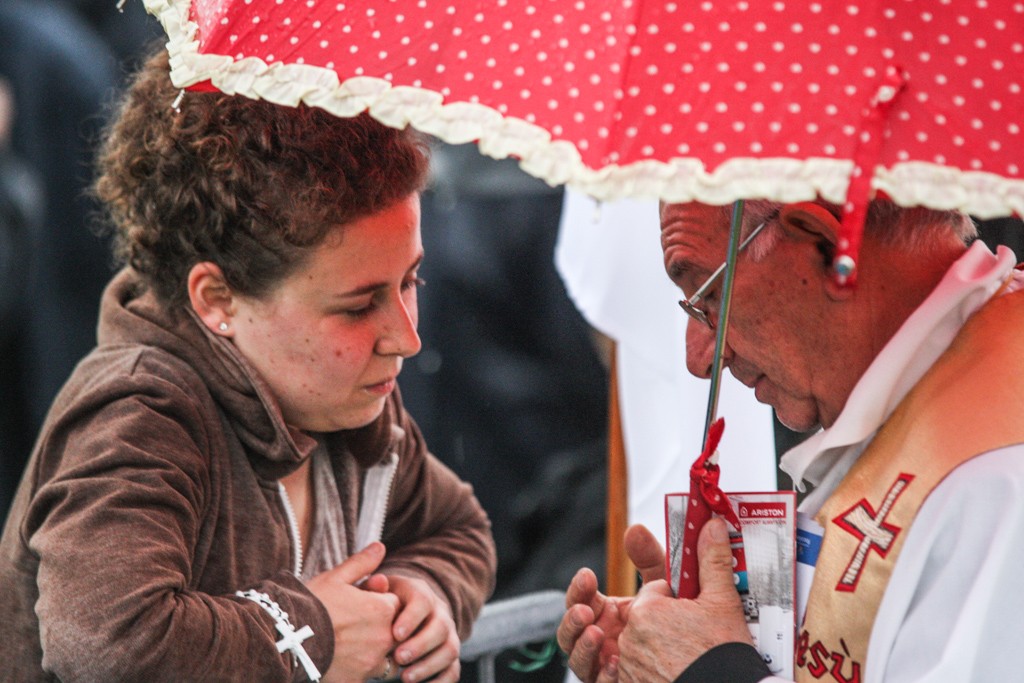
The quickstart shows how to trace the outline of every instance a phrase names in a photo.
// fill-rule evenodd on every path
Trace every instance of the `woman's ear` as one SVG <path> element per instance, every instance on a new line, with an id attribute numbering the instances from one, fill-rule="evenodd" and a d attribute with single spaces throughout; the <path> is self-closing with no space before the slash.
<path id="1" fill-rule="evenodd" d="M 821 256 L 823 285 L 829 297 L 837 301 L 849 298 L 856 288 L 838 286 L 832 272 L 832 261 L 836 250 L 840 228 L 840 222 L 828 209 L 814 202 L 798 202 L 782 206 L 779 215 L 779 220 L 783 230 L 788 237 L 795 240 L 814 242 Z"/>
<path id="2" fill-rule="evenodd" d="M 187 283 L 189 298 L 191 305 L 204 324 L 215 334 L 226 337 L 232 337 L 234 332 L 231 322 L 235 309 L 233 294 L 224 277 L 222 270 L 213 262 L 200 262 L 193 266 L 188 275 Z"/>

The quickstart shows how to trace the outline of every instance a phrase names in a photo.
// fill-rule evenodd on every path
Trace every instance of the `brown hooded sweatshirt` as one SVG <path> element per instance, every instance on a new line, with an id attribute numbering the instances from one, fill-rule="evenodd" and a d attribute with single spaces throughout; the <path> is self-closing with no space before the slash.
<path id="1" fill-rule="evenodd" d="M 277 480 L 295 469 L 321 443 L 326 449 L 342 503 L 348 554 L 354 552 L 361 505 L 370 497 L 380 498 L 382 508 L 373 514 L 388 552 L 380 571 L 425 579 L 449 604 L 461 637 L 467 637 L 476 614 L 494 587 L 495 553 L 488 520 L 468 486 L 428 452 L 418 429 L 394 394 L 379 419 L 362 429 L 310 436 L 288 431 L 268 389 L 230 343 L 208 332 L 186 308 L 166 312 L 128 269 L 113 279 L 102 300 L 97 348 L 79 364 L 51 408 L 8 517 L 0 546 L 0 679 L 15 681 L 302 681 L 307 676 L 289 652 L 278 653 L 274 620 L 255 602 L 235 595 L 236 591 L 259 590 L 281 606 L 296 629 L 309 625 L 315 634 L 302 644 L 321 673 L 327 671 L 333 655 L 332 626 L 325 608 L 296 576 L 295 542 Z M 380 463 L 391 463 L 393 477 L 367 476 Z"/>

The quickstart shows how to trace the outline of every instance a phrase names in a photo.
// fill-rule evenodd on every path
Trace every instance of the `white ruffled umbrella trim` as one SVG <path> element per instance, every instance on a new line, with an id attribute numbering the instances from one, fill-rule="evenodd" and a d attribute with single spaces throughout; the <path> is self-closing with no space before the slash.
<path id="1" fill-rule="evenodd" d="M 475 141 L 482 153 L 497 159 L 516 157 L 524 171 L 553 185 L 566 185 L 604 202 L 624 198 L 665 200 L 671 202 L 697 201 L 724 205 L 738 199 L 762 198 L 783 202 L 807 200 L 819 196 L 836 203 L 844 203 L 853 161 L 825 158 L 733 158 L 709 173 L 700 159 L 687 157 L 674 158 L 670 162 L 644 161 L 623 165 L 613 164 L 597 170 L 587 167 L 572 142 L 552 139 L 546 129 L 479 104 L 460 102 L 445 104 L 441 93 L 403 85 L 396 86 L 384 79 L 361 76 L 342 81 L 331 69 L 302 64 L 266 63 L 255 57 L 236 61 L 229 56 L 200 54 L 196 23 L 189 20 L 189 0 L 143 0 L 147 11 L 159 19 L 168 37 L 172 82 L 181 88 L 209 80 L 218 90 L 296 107 L 301 101 L 345 118 L 367 111 L 381 122 L 398 129 L 408 125 L 455 145 Z M 993 173 L 962 170 L 925 162 L 909 162 L 875 169 L 871 185 L 904 206 L 922 205 L 938 209 L 958 209 L 982 219 L 1024 214 L 1024 180 L 1009 179 Z"/>

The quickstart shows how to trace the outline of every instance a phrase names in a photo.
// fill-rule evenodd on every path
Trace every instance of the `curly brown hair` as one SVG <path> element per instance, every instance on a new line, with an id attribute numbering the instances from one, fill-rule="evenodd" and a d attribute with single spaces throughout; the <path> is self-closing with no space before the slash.
<path id="1" fill-rule="evenodd" d="M 180 91 L 170 82 L 167 52 L 161 48 L 143 64 L 121 102 L 118 116 L 111 123 L 98 157 L 99 174 L 94 190 L 107 209 L 114 234 L 115 257 L 136 269 L 160 299 L 170 306 L 187 302 L 187 274 L 194 264 L 208 260 L 220 265 L 229 286 L 242 295 L 260 297 L 293 272 L 328 235 L 346 224 L 385 209 L 424 187 L 430 163 L 427 141 L 410 129 L 394 130 L 365 114 L 345 119 L 309 106 L 289 107 L 216 92 L 185 92 L 178 108 L 171 107 Z"/>

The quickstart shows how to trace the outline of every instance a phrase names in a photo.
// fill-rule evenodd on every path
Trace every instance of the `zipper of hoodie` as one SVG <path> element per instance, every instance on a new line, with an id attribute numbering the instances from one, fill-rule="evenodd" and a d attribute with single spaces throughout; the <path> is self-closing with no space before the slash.
<path id="1" fill-rule="evenodd" d="M 287 493 L 283 484 L 278 480 L 278 487 L 285 514 L 289 524 L 289 528 L 293 543 L 294 553 L 294 568 L 293 572 L 296 577 L 301 579 L 303 566 L 303 553 L 301 537 L 296 516 Z"/>
<path id="2" fill-rule="evenodd" d="M 354 548 L 356 552 L 382 537 L 387 515 L 387 509 L 397 468 L 399 456 L 393 451 L 386 460 L 368 471 L 364 483 L 364 494 L 358 520 Z"/>

